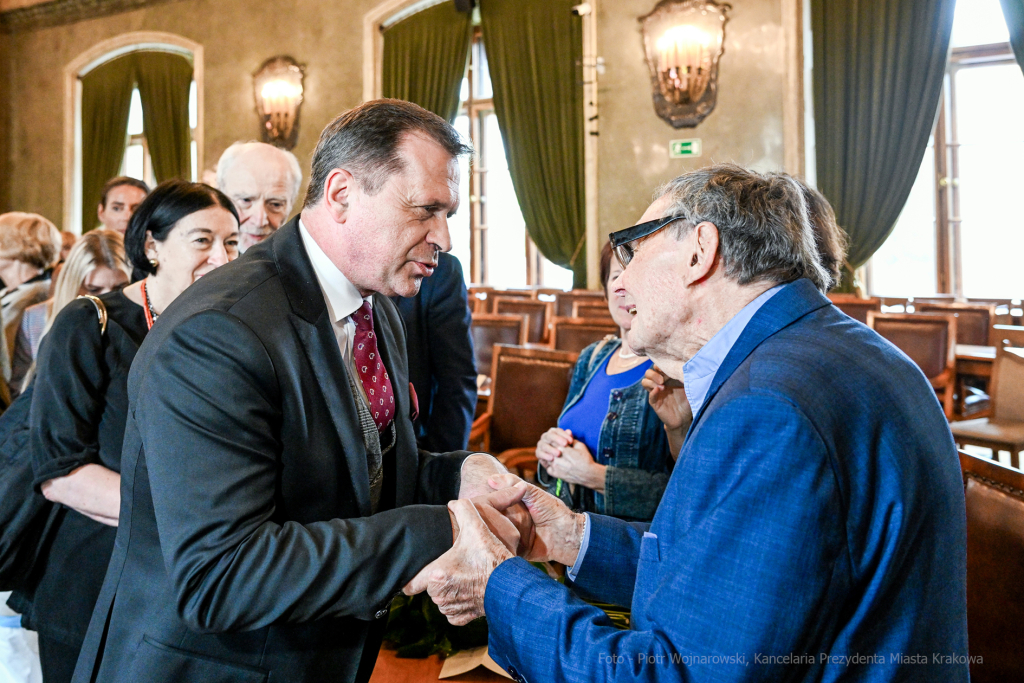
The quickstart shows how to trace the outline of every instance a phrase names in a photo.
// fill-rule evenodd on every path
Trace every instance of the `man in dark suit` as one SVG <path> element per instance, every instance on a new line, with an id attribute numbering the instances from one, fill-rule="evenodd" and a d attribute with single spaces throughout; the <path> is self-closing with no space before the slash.
<path id="1" fill-rule="evenodd" d="M 406 325 L 410 378 L 418 398 L 418 416 L 413 420 L 420 448 L 435 452 L 445 452 L 466 448 L 477 402 L 476 370 L 470 327 L 472 321 L 462 267 L 456 257 L 440 252 L 434 274 L 423 282 L 418 294 L 412 298 L 392 297 Z"/>
<path id="2" fill-rule="evenodd" d="M 444 502 L 486 489 L 486 475 L 502 470 L 490 456 L 460 452 L 437 455 L 418 451 L 413 432 L 402 321 L 388 296 L 412 296 L 436 265 L 437 252 L 450 248 L 447 219 L 458 207 L 458 156 L 468 151 L 454 130 L 440 118 L 406 102 L 383 100 L 365 104 L 336 118 L 323 132 L 314 155 L 310 185 L 302 213 L 230 266 L 200 280 L 163 313 L 137 355 L 129 381 L 130 408 L 124 448 L 121 514 L 116 546 L 76 672 L 76 681 L 366 681 L 374 665 L 392 597 L 421 567 L 451 547 L 454 527 Z"/>
<path id="3" fill-rule="evenodd" d="M 694 171 L 671 181 L 635 227 L 610 235 L 624 268 L 620 286 L 635 303 L 629 346 L 650 357 L 668 377 L 684 380 L 686 400 L 695 416 L 652 524 L 631 524 L 597 514 L 574 514 L 547 492 L 518 483 L 537 528 L 530 559 L 554 559 L 568 566 L 568 587 L 556 584 L 502 546 L 487 532 L 473 506 L 453 503 L 462 531 L 453 549 L 423 570 L 407 591 L 427 589 L 455 623 L 486 612 L 491 656 L 519 681 L 591 683 L 597 681 L 915 681 L 967 683 L 965 496 L 954 443 L 934 390 L 912 361 L 871 330 L 838 311 L 822 293 L 832 279 L 819 265 L 800 190 L 791 179 L 723 165 Z M 631 607 L 630 629 L 615 629 L 604 613 L 573 594 Z"/>

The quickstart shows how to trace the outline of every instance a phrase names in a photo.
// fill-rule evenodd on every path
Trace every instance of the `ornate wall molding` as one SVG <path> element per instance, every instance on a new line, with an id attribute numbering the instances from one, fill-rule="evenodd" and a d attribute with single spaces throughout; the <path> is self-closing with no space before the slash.
<path id="1" fill-rule="evenodd" d="M 0 13 L 0 33 L 7 34 L 75 23 L 83 20 L 101 17 L 159 4 L 178 1 L 176 0 L 52 0 L 45 2 Z"/>

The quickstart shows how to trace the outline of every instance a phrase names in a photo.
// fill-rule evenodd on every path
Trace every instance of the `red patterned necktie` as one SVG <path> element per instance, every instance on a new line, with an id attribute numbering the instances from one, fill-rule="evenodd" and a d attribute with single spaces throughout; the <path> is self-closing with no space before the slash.
<path id="1" fill-rule="evenodd" d="M 370 303 L 365 301 L 353 315 L 356 328 L 353 345 L 353 357 L 356 368 L 369 403 L 369 408 L 379 432 L 383 432 L 394 419 L 395 411 L 395 404 L 392 384 L 379 354 L 376 337 L 373 328 L 373 315 Z"/>

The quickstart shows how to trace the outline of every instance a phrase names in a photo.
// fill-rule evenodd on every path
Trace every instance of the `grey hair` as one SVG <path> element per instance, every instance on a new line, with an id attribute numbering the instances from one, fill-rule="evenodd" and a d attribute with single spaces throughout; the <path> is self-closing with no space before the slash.
<path id="1" fill-rule="evenodd" d="M 216 181 L 219 189 L 224 189 L 227 174 L 239 155 L 254 148 L 261 147 L 269 148 L 283 155 L 289 170 L 289 202 L 294 207 L 302 180 L 302 171 L 297 157 L 291 152 L 266 143 L 254 141 L 243 142 L 239 141 L 232 144 L 222 154 L 218 162 L 216 172 Z"/>
<path id="2" fill-rule="evenodd" d="M 719 231 L 719 248 L 726 275 L 745 285 L 754 282 L 783 283 L 806 277 L 822 292 L 827 292 L 831 283 L 831 276 L 820 263 L 801 188 L 792 177 L 782 173 L 762 174 L 730 164 L 718 164 L 684 174 L 668 182 L 658 190 L 657 197 L 670 196 L 671 204 L 664 215 L 677 215 L 685 219 L 669 227 L 676 239 L 683 239 L 698 223 L 711 222 Z"/>
<path id="3" fill-rule="evenodd" d="M 390 176 L 404 169 L 404 162 L 398 150 L 404 134 L 418 132 L 435 141 L 453 158 L 472 153 L 472 149 L 446 120 L 412 103 L 393 99 L 381 99 L 367 102 L 338 116 L 322 131 L 313 156 L 310 182 L 303 206 L 312 207 L 322 200 L 328 175 L 335 169 L 341 168 L 350 171 L 367 194 L 373 195 L 379 192 Z"/>

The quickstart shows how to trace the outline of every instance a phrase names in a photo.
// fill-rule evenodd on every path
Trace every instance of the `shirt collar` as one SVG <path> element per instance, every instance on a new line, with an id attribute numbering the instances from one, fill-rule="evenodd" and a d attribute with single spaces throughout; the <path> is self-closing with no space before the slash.
<path id="1" fill-rule="evenodd" d="M 308 232 L 300 217 L 299 222 L 299 231 L 319 284 L 325 298 L 330 316 L 333 322 L 339 322 L 350 316 L 361 307 L 364 301 L 368 302 L 372 305 L 371 297 L 362 297 L 359 291 L 325 253 Z"/>
<path id="2" fill-rule="evenodd" d="M 757 297 L 726 323 L 683 367 L 685 393 L 690 404 L 693 415 L 697 416 L 706 399 L 715 375 L 748 323 L 761 307 L 785 285 L 777 285 Z"/>

